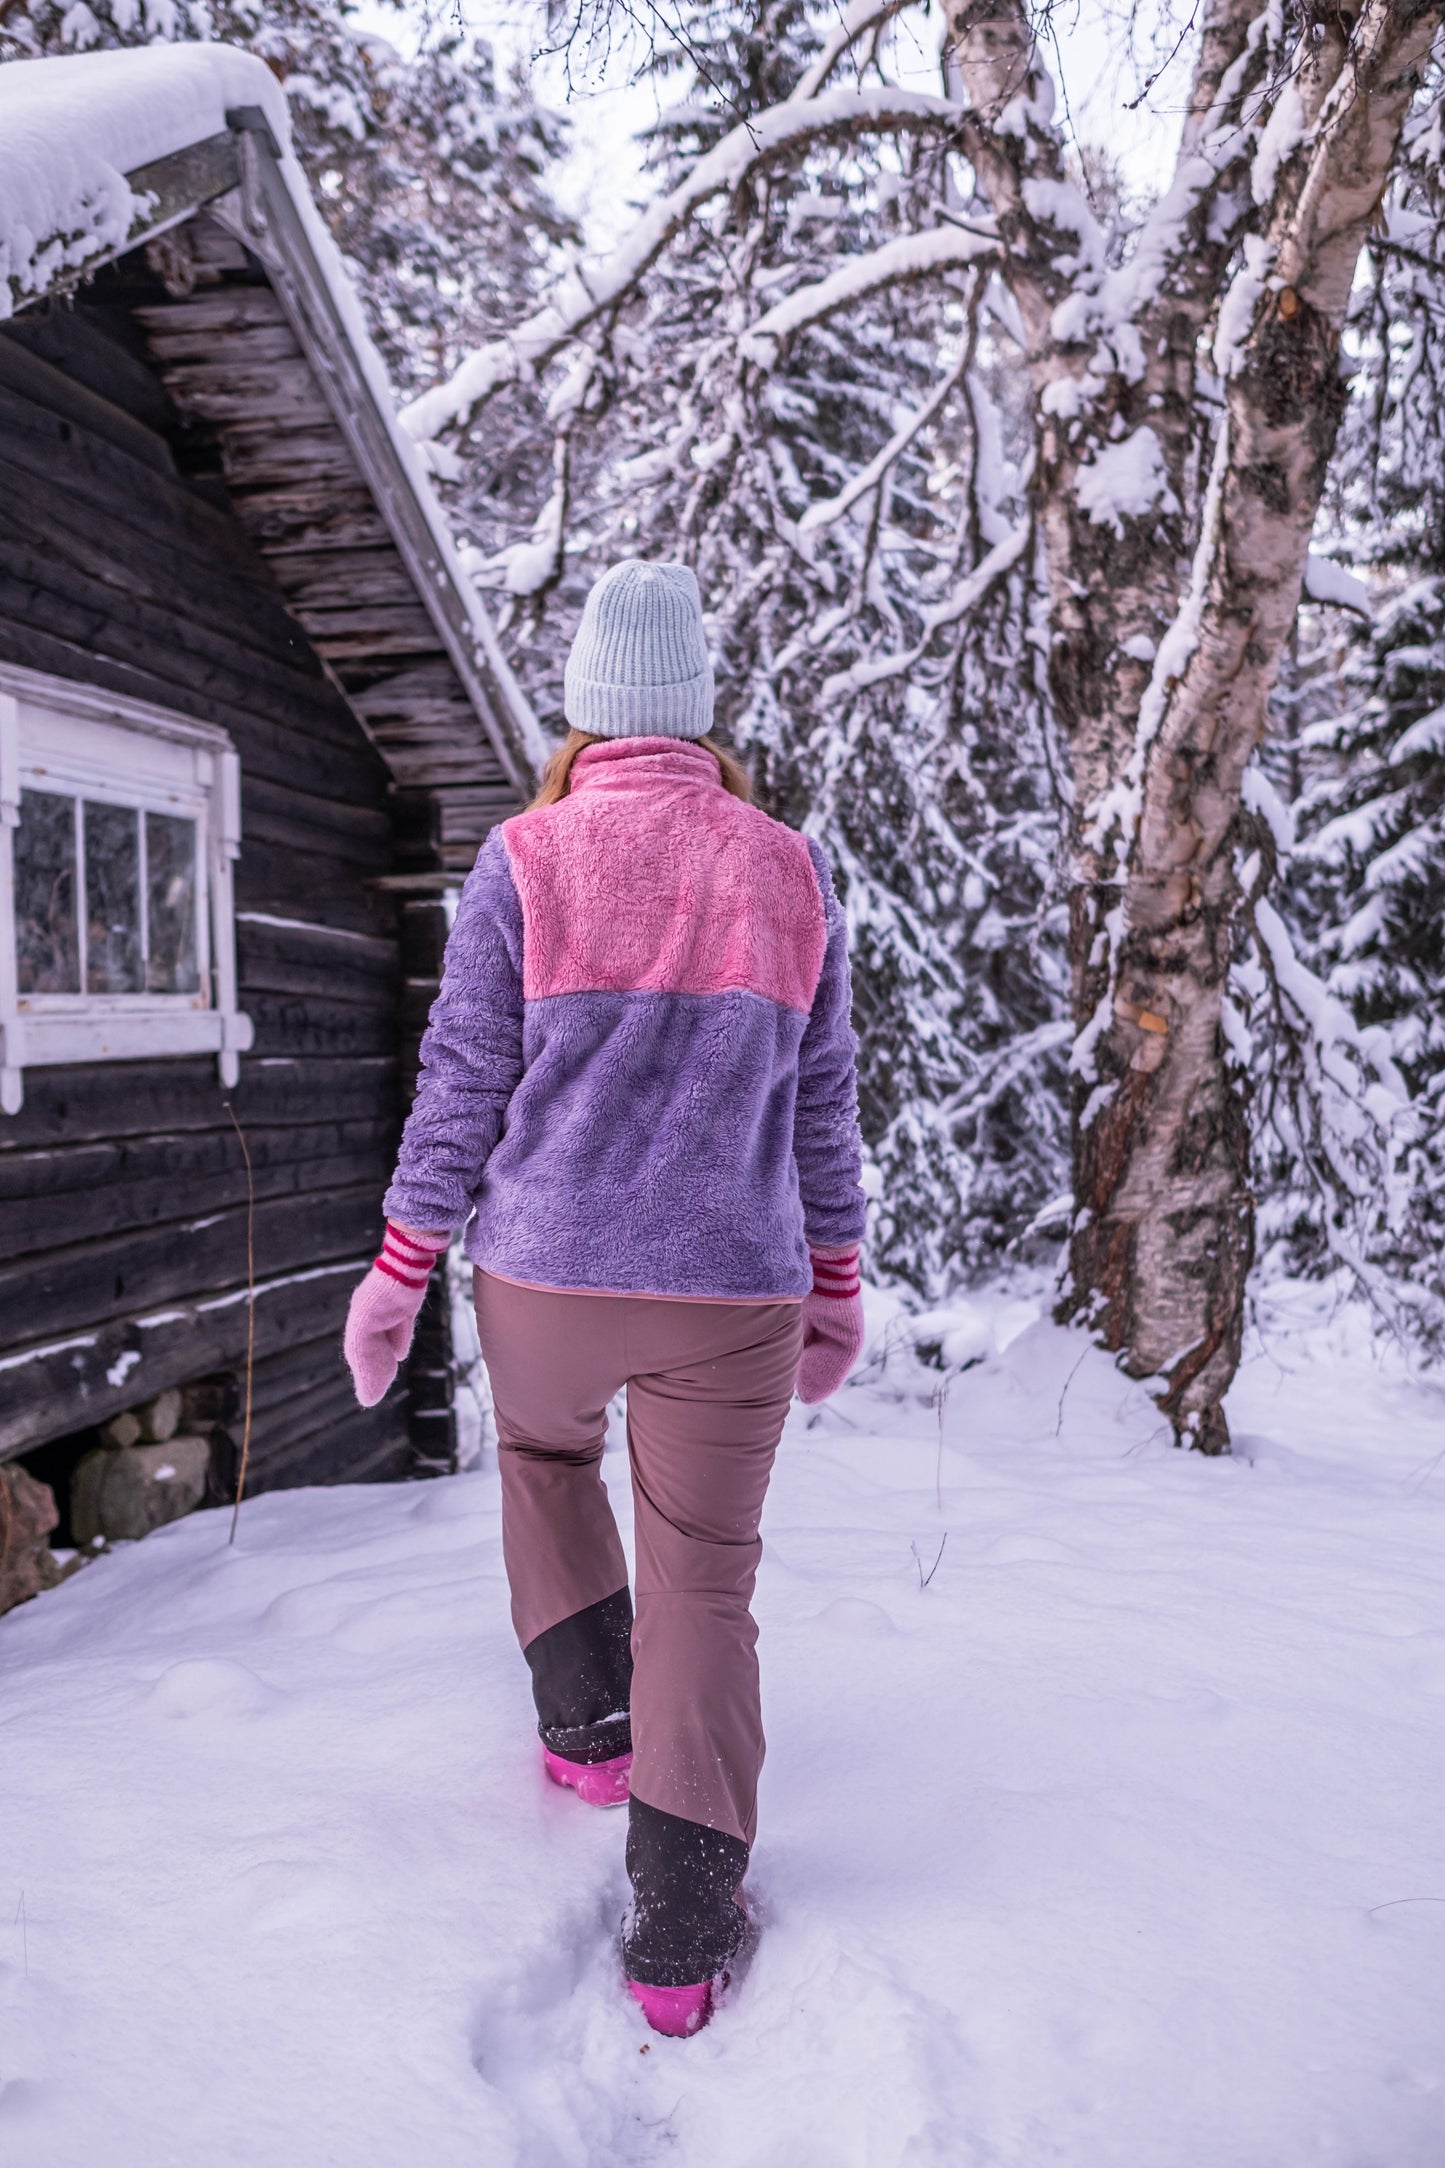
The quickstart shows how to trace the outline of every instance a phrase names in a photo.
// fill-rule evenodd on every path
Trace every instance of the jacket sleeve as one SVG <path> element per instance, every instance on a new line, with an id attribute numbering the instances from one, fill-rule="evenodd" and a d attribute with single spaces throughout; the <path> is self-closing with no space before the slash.
<path id="1" fill-rule="evenodd" d="M 403 1135 L 395 1173 L 383 1203 L 388 1218 L 423 1231 L 455 1230 L 469 1219 L 487 1160 L 501 1133 L 507 1108 L 523 1072 L 522 910 L 500 830 L 491 831 L 466 882 L 445 950 L 442 981 L 421 1044 L 421 1067 L 415 1098 Z"/>
<path id="2" fill-rule="evenodd" d="M 825 955 L 810 1015 L 801 1040 L 794 1132 L 794 1153 L 803 1208 L 805 1236 L 812 1245 L 843 1248 L 862 1240 L 867 1206 L 860 1184 L 861 1158 L 856 1068 L 856 1038 L 851 1025 L 851 991 L 846 922 L 823 851 L 810 839 L 808 845 L 822 894 L 826 929 Z"/>

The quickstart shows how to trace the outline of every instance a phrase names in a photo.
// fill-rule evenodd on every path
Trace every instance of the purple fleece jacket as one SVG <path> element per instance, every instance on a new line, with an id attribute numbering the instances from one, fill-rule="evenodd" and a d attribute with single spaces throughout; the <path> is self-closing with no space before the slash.
<path id="1" fill-rule="evenodd" d="M 843 1246 L 860 1240 L 864 1219 L 846 929 L 825 860 L 817 847 L 726 792 L 705 748 L 667 739 L 623 739 L 588 748 L 576 760 L 568 797 L 504 823 L 488 837 L 464 889 L 422 1050 L 422 1071 L 385 1208 L 390 1219 L 427 1231 L 470 1225 L 465 1246 L 475 1264 L 503 1278 L 555 1289 L 720 1299 L 801 1298 L 813 1285 L 806 1245 Z"/>

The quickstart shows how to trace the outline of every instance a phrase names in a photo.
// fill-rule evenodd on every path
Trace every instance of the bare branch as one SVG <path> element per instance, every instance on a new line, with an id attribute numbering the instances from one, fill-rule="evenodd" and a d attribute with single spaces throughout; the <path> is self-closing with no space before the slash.
<path id="1" fill-rule="evenodd" d="M 914 0 L 851 0 L 828 37 L 820 53 L 795 86 L 788 102 L 794 104 L 810 101 L 823 89 L 837 64 L 858 40 L 891 19 Z"/>

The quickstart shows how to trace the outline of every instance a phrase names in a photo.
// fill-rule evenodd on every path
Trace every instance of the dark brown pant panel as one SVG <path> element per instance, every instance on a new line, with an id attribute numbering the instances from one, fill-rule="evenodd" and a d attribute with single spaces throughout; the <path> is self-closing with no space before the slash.
<path id="1" fill-rule="evenodd" d="M 478 1273 L 476 1280 L 480 1340 L 493 1384 L 503 1488 L 504 1552 L 521 1643 L 618 1589 L 626 1575 L 599 1468 L 606 1403 L 624 1381 L 628 1385 L 629 1447 L 636 1516 L 637 1572 L 632 1718 L 634 1795 L 660 1810 L 752 1842 L 763 1745 L 754 1625 L 749 1608 L 760 1551 L 758 1527 L 774 1453 L 790 1401 L 802 1333 L 796 1303 L 741 1304 L 575 1295 L 523 1288 Z"/>
<path id="2" fill-rule="evenodd" d="M 656 1986 L 675 1987 L 699 1983 L 723 1972 L 747 1935 L 748 1919 L 736 1896 L 748 1865 L 748 1848 L 731 1834 L 661 1811 L 633 1796 L 629 1810 L 627 1869 L 633 1892 L 632 1914 L 623 1927 L 623 1960 L 628 1978 Z"/>
<path id="3" fill-rule="evenodd" d="M 565 1760 L 586 1764 L 605 1762 L 632 1751 L 630 1719 L 633 1609 L 629 1589 L 624 1586 L 612 1595 L 573 1614 L 540 1633 L 524 1647 L 543 1744 Z"/>

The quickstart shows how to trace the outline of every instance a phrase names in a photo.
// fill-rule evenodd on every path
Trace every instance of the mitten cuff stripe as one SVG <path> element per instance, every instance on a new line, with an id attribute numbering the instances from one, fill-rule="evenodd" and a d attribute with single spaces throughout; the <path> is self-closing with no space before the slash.
<path id="1" fill-rule="evenodd" d="M 388 1220 L 384 1247 L 404 1262 L 428 1269 L 437 1257 L 443 1253 L 449 1244 L 427 1245 L 404 1233 Z"/>
<path id="2" fill-rule="evenodd" d="M 810 1259 L 813 1270 L 813 1294 L 833 1299 L 851 1300 L 860 1294 L 859 1249 L 855 1247 L 848 1251 L 827 1255 L 810 1248 Z"/>
<path id="3" fill-rule="evenodd" d="M 813 1294 L 832 1299 L 847 1300 L 857 1297 L 861 1291 L 857 1252 L 847 1259 L 829 1260 L 813 1257 Z"/>
<path id="4" fill-rule="evenodd" d="M 444 1250 L 425 1245 L 404 1234 L 388 1221 L 381 1253 L 375 1261 L 377 1268 L 387 1276 L 413 1290 L 420 1290 L 426 1287 L 432 1266 Z"/>

